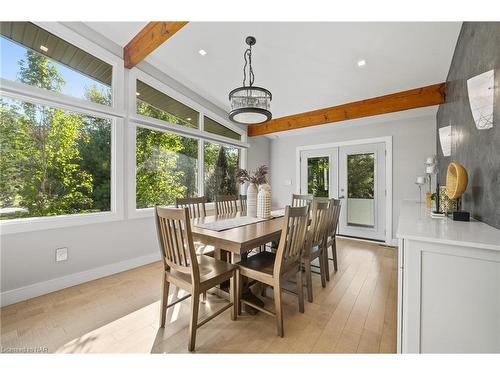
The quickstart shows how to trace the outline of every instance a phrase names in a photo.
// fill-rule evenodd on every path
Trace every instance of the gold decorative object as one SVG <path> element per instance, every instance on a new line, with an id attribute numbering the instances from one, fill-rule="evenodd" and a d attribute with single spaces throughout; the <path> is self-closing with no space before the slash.
<path id="1" fill-rule="evenodd" d="M 446 216 L 447 215 L 449 211 L 453 211 L 457 210 L 457 201 L 456 199 L 452 199 L 448 196 L 447 191 L 447 187 L 441 186 L 439 188 L 439 211 L 444 212 Z"/>
<path id="2" fill-rule="evenodd" d="M 426 192 L 426 208 L 430 209 L 431 207 L 431 194 L 430 192 Z"/>
<path id="3" fill-rule="evenodd" d="M 446 184 L 446 188 L 447 196 L 451 199 L 456 199 L 460 198 L 465 191 L 468 183 L 468 175 L 466 170 L 463 165 L 457 162 L 453 162 L 448 165 L 447 171 Z"/>

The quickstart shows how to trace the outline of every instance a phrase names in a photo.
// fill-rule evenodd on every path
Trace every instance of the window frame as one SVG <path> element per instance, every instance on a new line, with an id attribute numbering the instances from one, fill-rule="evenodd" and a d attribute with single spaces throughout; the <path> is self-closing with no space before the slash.
<path id="1" fill-rule="evenodd" d="M 169 132 L 188 137 L 198 139 L 198 196 L 204 196 L 204 141 L 240 148 L 240 168 L 247 168 L 247 152 L 248 144 L 246 131 L 233 124 L 173 89 L 164 83 L 137 68 L 132 68 L 128 73 L 127 81 L 128 93 L 129 122 L 127 132 L 127 171 L 127 190 L 128 194 L 127 203 L 127 217 L 131 219 L 144 218 L 153 216 L 154 207 L 137 209 L 136 204 L 136 135 L 138 126 L 155 130 Z M 136 80 L 139 80 L 198 112 L 199 116 L 199 128 L 195 129 L 137 114 Z M 241 141 L 228 138 L 204 131 L 204 119 L 205 115 L 241 135 Z M 215 209 L 214 202 L 209 202 L 206 206 L 208 210 Z M 241 185 L 238 190 L 242 191 Z"/>
<path id="2" fill-rule="evenodd" d="M 12 219 L 0 221 L 1 234 L 20 233 L 24 232 L 60 228 L 122 220 L 124 216 L 123 202 L 124 192 L 123 186 L 124 154 L 124 119 L 126 115 L 124 106 L 123 85 L 123 79 L 119 79 L 124 75 L 123 60 L 112 54 L 108 51 L 64 26 L 58 23 L 42 22 L 32 22 L 36 25 L 48 31 L 111 65 L 113 69 L 112 78 L 112 105 L 108 106 L 78 98 L 2 78 L 0 80 L 0 95 L 13 99 L 61 109 L 67 111 L 111 120 L 111 210 L 106 212 L 87 213 Z"/>

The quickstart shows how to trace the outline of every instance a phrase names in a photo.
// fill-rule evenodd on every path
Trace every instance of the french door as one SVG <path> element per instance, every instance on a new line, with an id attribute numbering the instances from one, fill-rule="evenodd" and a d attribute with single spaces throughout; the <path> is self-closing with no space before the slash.
<path id="1" fill-rule="evenodd" d="M 344 146 L 313 150 L 302 151 L 300 157 L 300 194 L 310 194 L 316 197 L 332 197 L 341 199 L 342 208 L 339 223 L 338 234 L 348 236 L 384 241 L 386 237 L 386 208 L 385 143 L 367 144 Z"/>

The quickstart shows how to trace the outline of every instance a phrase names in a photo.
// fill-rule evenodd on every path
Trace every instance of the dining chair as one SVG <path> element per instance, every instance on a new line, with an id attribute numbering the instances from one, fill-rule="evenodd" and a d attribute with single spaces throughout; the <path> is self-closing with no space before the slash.
<path id="1" fill-rule="evenodd" d="M 229 214 L 237 213 L 237 197 L 232 195 L 218 195 L 216 198 L 215 203 L 216 211 L 216 215 Z"/>
<path id="2" fill-rule="evenodd" d="M 247 195 L 241 195 L 240 193 L 239 197 L 240 205 L 240 212 L 243 214 L 241 215 L 246 215 L 247 209 Z"/>
<path id="3" fill-rule="evenodd" d="M 207 201 L 206 197 L 201 197 L 177 198 L 175 204 L 176 208 L 182 208 L 187 207 L 189 211 L 190 218 L 197 218 L 206 216 L 206 209 L 205 205 Z"/>
<path id="4" fill-rule="evenodd" d="M 196 255 L 194 247 L 188 208 L 170 208 L 155 206 L 157 235 L 163 259 L 164 270 L 163 277 L 163 289 L 160 318 L 160 327 L 165 327 L 166 313 L 167 309 L 191 296 L 191 316 L 189 330 L 189 338 L 188 347 L 189 351 L 193 351 L 195 347 L 197 329 L 224 311 L 231 307 L 231 319 L 236 320 L 238 303 L 235 284 L 237 266 L 203 255 Z M 230 302 L 202 321 L 198 322 L 200 295 L 210 289 L 230 279 Z M 171 283 L 190 294 L 168 304 L 169 287 Z"/>
<path id="5" fill-rule="evenodd" d="M 325 252 L 327 260 L 326 263 L 326 280 L 329 281 L 329 267 L 328 260 L 332 260 L 334 265 L 334 272 L 338 271 L 338 260 L 336 242 L 336 235 L 338 227 L 339 219 L 341 211 L 341 201 L 338 199 L 330 199 L 331 212 L 329 216 L 328 231 L 327 229 L 325 244 Z M 331 246 L 332 250 L 332 258 L 328 258 L 328 250 Z"/>
<path id="6" fill-rule="evenodd" d="M 313 199 L 311 213 L 311 222 L 306 237 L 304 249 L 302 256 L 302 260 L 305 272 L 308 301 L 313 303 L 312 273 L 311 266 L 311 262 L 318 258 L 319 262 L 319 266 L 322 288 L 326 287 L 326 265 L 325 246 L 326 234 L 328 229 L 329 211 L 329 201 Z"/>
<path id="7" fill-rule="evenodd" d="M 307 206 L 309 206 L 313 199 L 313 197 L 312 195 L 308 195 L 292 194 L 292 207 Z"/>
<path id="8" fill-rule="evenodd" d="M 241 261 L 238 264 L 238 314 L 241 314 L 241 305 L 245 304 L 265 313 L 275 317 L 277 326 L 277 334 L 282 337 L 284 336 L 283 319 L 283 310 L 281 296 L 282 282 L 293 273 L 295 273 L 297 285 L 302 285 L 301 258 L 307 228 L 308 218 L 308 212 L 307 207 L 293 207 L 287 206 L 285 209 L 285 215 L 279 245 L 276 253 L 268 252 L 262 252 Z M 259 306 L 249 301 L 242 298 L 242 278 L 243 276 L 273 287 L 274 293 L 274 301 L 275 307 L 274 311 Z M 303 288 L 297 287 L 298 294 L 299 311 L 304 313 L 304 301 Z"/>

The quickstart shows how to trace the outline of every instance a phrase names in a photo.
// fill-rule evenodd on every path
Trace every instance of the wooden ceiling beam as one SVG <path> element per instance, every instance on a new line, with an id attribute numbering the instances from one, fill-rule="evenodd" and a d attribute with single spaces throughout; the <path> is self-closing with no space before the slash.
<path id="1" fill-rule="evenodd" d="M 177 32 L 189 22 L 184 21 L 172 21 L 168 22 L 150 22 L 124 47 L 123 52 L 124 64 L 126 68 L 131 69 L 140 62 L 153 51 Z"/>
<path id="2" fill-rule="evenodd" d="M 405 91 L 382 96 L 335 106 L 278 118 L 274 119 L 263 124 L 248 125 L 248 136 L 258 136 L 272 133 L 342 121 L 412 109 L 442 104 L 445 100 L 445 95 L 446 83 L 440 83 L 433 85 Z"/>

